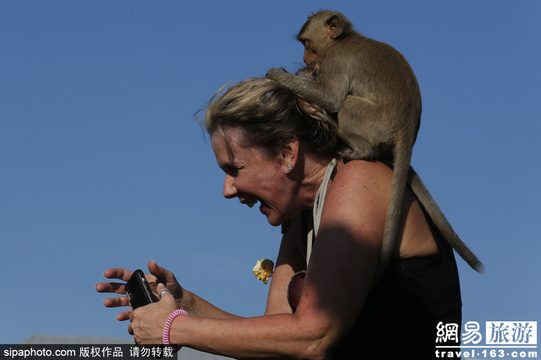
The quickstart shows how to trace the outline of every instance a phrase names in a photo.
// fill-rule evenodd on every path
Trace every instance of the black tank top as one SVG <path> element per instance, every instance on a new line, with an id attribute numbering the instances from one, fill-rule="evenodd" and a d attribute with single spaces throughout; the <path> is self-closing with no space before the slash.
<path id="1" fill-rule="evenodd" d="M 458 272 L 452 248 L 448 244 L 427 215 L 428 220 L 439 251 L 434 256 L 412 259 L 392 259 L 379 282 L 369 293 L 361 314 L 353 328 L 337 348 L 331 359 L 376 359 L 380 360 L 393 359 L 435 359 L 435 346 L 446 345 L 445 343 L 436 343 L 438 323 L 455 323 L 461 329 L 461 298 Z M 454 342 L 447 345 L 458 345 Z"/>
<path id="2" fill-rule="evenodd" d="M 334 351 L 330 359 L 375 359 L 379 360 L 414 359 L 418 360 L 435 359 L 435 345 L 459 345 L 455 342 L 445 343 L 436 343 L 438 323 L 448 324 L 453 323 L 461 327 L 461 298 L 459 278 L 453 250 L 425 212 L 429 224 L 438 249 L 438 253 L 427 257 L 406 259 L 391 259 L 379 282 L 369 292 L 362 311 L 353 328 Z M 303 271 L 292 278 L 288 292 L 288 299 L 294 312 L 302 287 L 302 281 L 297 284 L 297 277 L 304 278 Z M 301 225 L 305 238 L 311 226 L 312 217 L 310 211 L 302 211 L 301 216 Z M 287 221 L 282 227 L 282 232 L 286 232 L 289 226 Z M 295 302 L 289 297 L 294 293 Z"/>

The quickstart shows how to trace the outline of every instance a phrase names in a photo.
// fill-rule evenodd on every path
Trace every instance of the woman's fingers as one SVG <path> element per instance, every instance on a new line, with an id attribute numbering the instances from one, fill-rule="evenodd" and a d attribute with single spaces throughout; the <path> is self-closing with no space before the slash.
<path id="1" fill-rule="evenodd" d="M 125 296 L 119 296 L 121 297 L 109 298 L 105 299 L 103 302 L 104 306 L 108 307 L 112 307 L 129 306 L 130 304 L 128 298 Z"/>
<path id="2" fill-rule="evenodd" d="M 109 283 L 105 282 L 103 283 L 99 283 L 95 285 L 95 288 L 98 292 L 103 293 L 110 293 L 125 294 L 125 284 L 123 283 L 117 283 L 111 282 Z"/>
<path id="3" fill-rule="evenodd" d="M 119 279 L 127 282 L 133 273 L 133 271 L 128 270 L 120 268 L 111 268 L 106 270 L 105 269 L 104 275 L 106 278 L 113 279 Z"/>
<path id="4" fill-rule="evenodd" d="M 120 321 L 131 320 L 132 312 L 133 314 L 133 309 L 130 308 L 130 309 L 125 310 L 125 311 L 118 314 L 117 313 L 116 319 Z"/>

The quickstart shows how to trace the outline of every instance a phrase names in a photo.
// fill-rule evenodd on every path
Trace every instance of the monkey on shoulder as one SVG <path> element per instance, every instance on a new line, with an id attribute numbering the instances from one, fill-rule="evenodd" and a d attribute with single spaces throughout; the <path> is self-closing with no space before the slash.
<path id="1" fill-rule="evenodd" d="M 357 159 L 381 161 L 393 167 L 393 177 L 390 201 L 383 235 L 379 273 L 384 268 L 391 255 L 398 232 L 405 189 L 408 183 L 431 218 L 447 240 L 467 262 L 471 266 L 479 272 L 482 268 L 482 264 L 455 232 L 422 182 L 410 165 L 413 147 L 419 130 L 422 107 L 420 90 L 414 72 L 402 54 L 389 45 L 366 37 L 354 30 L 351 22 L 340 12 L 324 10 L 310 16 L 296 37 L 304 46 L 304 61 L 306 68 L 300 73 L 306 76 L 297 76 L 277 68 L 270 69 L 266 76 L 331 112 L 337 114 L 338 126 L 351 148 L 341 155 L 346 160 Z"/>
<path id="2" fill-rule="evenodd" d="M 300 94 L 308 100 L 317 103 L 331 113 L 338 113 L 339 128 L 350 142 L 354 152 L 349 158 L 386 160 L 392 162 L 392 154 L 387 152 L 394 146 L 412 148 L 419 130 L 421 113 L 421 96 L 418 84 L 413 71 L 403 56 L 390 45 L 368 38 L 355 31 L 350 21 L 341 13 L 325 10 L 312 15 L 300 30 L 297 38 L 304 46 L 304 60 L 308 71 L 314 75 L 316 81 L 291 74 L 279 69 L 271 69 L 266 76 Z"/>

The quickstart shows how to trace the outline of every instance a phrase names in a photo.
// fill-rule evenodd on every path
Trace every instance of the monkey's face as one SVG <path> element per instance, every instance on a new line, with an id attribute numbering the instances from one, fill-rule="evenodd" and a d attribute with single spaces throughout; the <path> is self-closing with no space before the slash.
<path id="1" fill-rule="evenodd" d="M 319 62 L 319 58 L 316 52 L 311 45 L 311 41 L 307 40 L 303 42 L 304 48 L 304 53 L 303 60 L 306 65 L 311 69 L 314 70 L 318 64 Z"/>
<path id="2" fill-rule="evenodd" d="M 231 199 L 238 198 L 241 203 L 251 207 L 258 202 L 260 203 L 259 211 L 265 215 L 271 225 L 278 226 L 301 209 L 296 210 L 295 181 L 292 177 L 288 176 L 291 172 L 278 154 L 273 154 L 256 147 L 244 147 L 240 130 L 225 130 L 229 145 L 229 149 L 221 134 L 213 134 L 211 138 L 212 146 L 219 166 L 225 173 L 223 192 L 224 197 Z"/>
<path id="3" fill-rule="evenodd" d="M 319 55 L 318 44 L 320 44 L 325 40 L 321 38 L 323 34 L 316 33 L 309 27 L 301 34 L 297 38 L 301 43 L 304 47 L 304 51 L 303 60 L 307 67 L 313 70 L 316 68 L 319 63 Z"/>
<path id="4" fill-rule="evenodd" d="M 312 17 L 302 28 L 297 38 L 304 45 L 304 53 L 303 60 L 306 65 L 313 70 L 319 65 L 320 58 L 324 56 L 328 49 L 335 44 L 336 40 L 339 39 L 343 32 L 343 27 L 337 15 L 331 14 L 330 18 L 320 16 Z"/>

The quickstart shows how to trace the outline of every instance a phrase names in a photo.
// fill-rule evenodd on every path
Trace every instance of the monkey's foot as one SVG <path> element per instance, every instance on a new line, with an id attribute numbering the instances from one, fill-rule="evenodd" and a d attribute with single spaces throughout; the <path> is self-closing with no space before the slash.
<path id="1" fill-rule="evenodd" d="M 364 150 L 365 151 L 361 150 L 347 149 L 343 151 L 342 151 L 341 155 L 343 159 L 347 161 L 352 160 L 368 160 L 366 161 L 374 160 L 375 157 L 373 152 L 372 149 Z"/>

